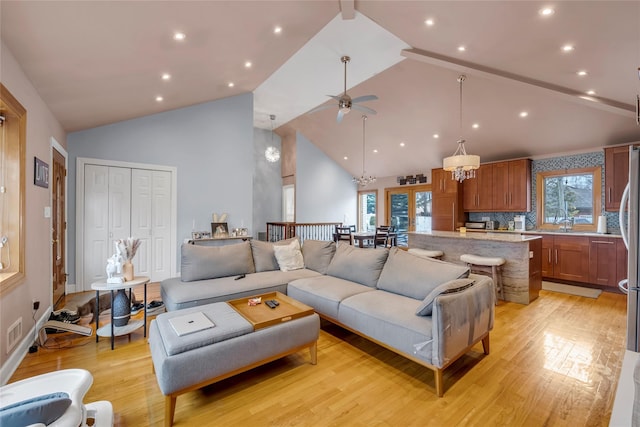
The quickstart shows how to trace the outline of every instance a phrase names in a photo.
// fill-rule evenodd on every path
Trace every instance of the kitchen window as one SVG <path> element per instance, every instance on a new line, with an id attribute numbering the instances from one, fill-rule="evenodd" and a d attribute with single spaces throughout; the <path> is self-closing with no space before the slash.
<path id="1" fill-rule="evenodd" d="M 559 170 L 540 172 L 536 174 L 537 192 L 537 227 L 543 229 L 552 229 L 564 231 L 597 231 L 597 219 L 601 212 L 601 166 L 594 167 L 565 170 Z"/>

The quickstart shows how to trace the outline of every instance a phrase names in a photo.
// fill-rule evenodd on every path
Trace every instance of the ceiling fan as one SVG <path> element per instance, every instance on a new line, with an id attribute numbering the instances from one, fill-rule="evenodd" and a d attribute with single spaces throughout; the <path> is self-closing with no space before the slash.
<path id="1" fill-rule="evenodd" d="M 350 56 L 342 56 L 341 61 L 344 65 L 344 92 L 341 96 L 335 95 L 326 95 L 337 101 L 339 110 L 337 116 L 337 123 L 341 122 L 345 114 L 348 114 L 352 108 L 369 114 L 376 114 L 376 111 L 370 108 L 357 104 L 359 103 L 372 100 L 376 100 L 379 98 L 374 95 L 368 95 L 357 97 L 353 99 L 346 93 L 347 77 L 347 64 L 350 60 Z M 331 108 L 335 105 L 328 104 L 330 105 L 322 105 L 310 111 L 309 113 L 313 113 L 324 109 Z"/>

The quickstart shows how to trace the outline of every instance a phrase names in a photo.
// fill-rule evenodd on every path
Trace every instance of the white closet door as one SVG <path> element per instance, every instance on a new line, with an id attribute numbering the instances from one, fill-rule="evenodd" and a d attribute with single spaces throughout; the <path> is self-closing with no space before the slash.
<path id="1" fill-rule="evenodd" d="M 90 289 L 90 284 L 106 277 L 105 267 L 107 258 L 112 254 L 108 252 L 109 232 L 109 168 L 105 166 L 85 165 L 84 178 L 84 229 L 83 277 L 82 277 L 84 289 Z"/>
<path id="2" fill-rule="evenodd" d="M 125 168 L 109 167 L 109 238 L 111 239 L 109 253 L 112 254 L 116 252 L 114 242 L 119 239 L 125 239 L 131 235 L 131 169 Z"/>
<path id="3" fill-rule="evenodd" d="M 156 171 L 152 171 L 152 222 L 153 226 L 152 233 L 152 252 L 153 252 L 151 281 L 160 281 L 171 277 L 171 232 L 172 228 L 171 205 L 171 188 L 172 176 L 170 171 Z"/>
<path id="4" fill-rule="evenodd" d="M 140 245 L 133 260 L 134 268 L 134 274 L 140 276 L 147 276 L 154 280 L 151 271 L 153 250 L 152 249 L 152 182 L 152 171 L 140 169 L 132 169 L 131 225 L 131 236 L 140 239 Z"/>

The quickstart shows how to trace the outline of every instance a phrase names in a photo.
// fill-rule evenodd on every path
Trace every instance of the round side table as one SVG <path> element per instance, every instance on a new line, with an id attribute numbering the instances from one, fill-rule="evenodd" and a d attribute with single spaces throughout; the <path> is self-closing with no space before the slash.
<path id="1" fill-rule="evenodd" d="M 147 327 L 147 285 L 151 278 L 144 276 L 137 276 L 132 280 L 121 283 L 113 284 L 102 281 L 92 283 L 91 288 L 96 291 L 96 342 L 98 342 L 100 336 L 111 336 L 111 349 L 114 349 L 114 336 L 128 335 L 142 326 L 144 329 L 144 337 L 146 337 Z M 113 306 L 114 292 L 123 289 L 129 289 L 140 285 L 144 285 L 144 321 L 139 320 L 131 321 L 126 325 L 119 327 L 114 327 L 114 319 Z M 111 295 L 111 322 L 99 329 L 99 295 L 100 291 L 110 291 Z"/>

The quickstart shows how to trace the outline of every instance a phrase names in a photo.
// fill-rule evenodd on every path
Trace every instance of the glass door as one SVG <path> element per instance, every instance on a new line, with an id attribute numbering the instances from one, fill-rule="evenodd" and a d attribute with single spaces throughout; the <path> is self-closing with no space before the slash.
<path id="1" fill-rule="evenodd" d="M 363 232 L 375 232 L 377 224 L 376 216 L 377 212 L 377 191 L 359 191 L 358 194 L 358 222 L 357 220 L 358 231 Z"/>
<path id="2" fill-rule="evenodd" d="M 432 200 L 431 185 L 419 185 L 405 188 L 395 188 L 386 190 L 386 215 L 387 225 L 394 226 L 398 236 L 398 246 L 408 246 L 408 237 L 407 233 L 411 231 L 431 231 Z"/>

